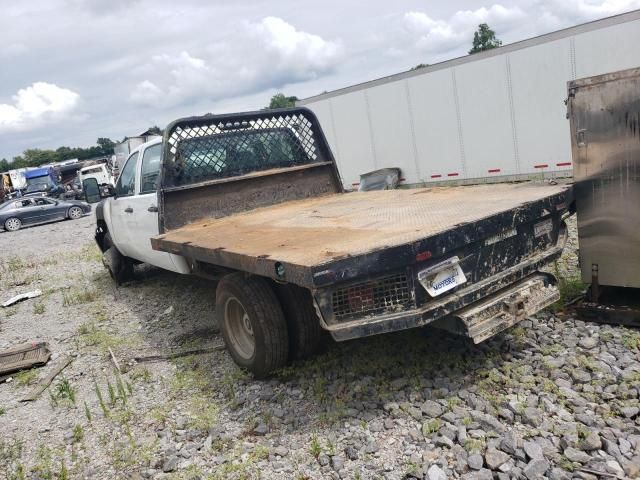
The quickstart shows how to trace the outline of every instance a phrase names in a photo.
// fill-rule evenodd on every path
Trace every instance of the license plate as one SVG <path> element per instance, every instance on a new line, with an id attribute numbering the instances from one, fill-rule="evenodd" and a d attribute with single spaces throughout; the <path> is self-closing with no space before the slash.
<path id="1" fill-rule="evenodd" d="M 551 219 L 546 220 L 538 223 L 534 225 L 534 236 L 539 237 L 545 235 L 547 235 L 553 231 L 553 223 Z"/>
<path id="2" fill-rule="evenodd" d="M 438 296 L 466 282 L 467 280 L 460 266 L 458 257 L 452 257 L 452 258 L 428 268 L 418 273 L 418 280 L 428 293 L 433 297 Z"/>

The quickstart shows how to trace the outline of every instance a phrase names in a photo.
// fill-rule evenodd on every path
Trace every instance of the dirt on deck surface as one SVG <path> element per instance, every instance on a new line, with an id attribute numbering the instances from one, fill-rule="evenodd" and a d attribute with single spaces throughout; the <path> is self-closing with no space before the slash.
<path id="1" fill-rule="evenodd" d="M 517 220 L 515 208 L 562 192 L 568 187 L 531 182 L 527 183 L 405 189 L 337 194 L 279 204 L 217 219 L 205 219 L 156 237 L 163 250 L 170 251 L 184 243 L 222 254 L 235 254 L 252 258 L 270 258 L 296 265 L 313 266 L 340 258 L 368 253 L 388 247 L 410 243 L 444 232 L 459 224 L 475 222 L 500 213 L 514 210 L 513 222 Z"/>
<path id="2" fill-rule="evenodd" d="M 100 255 L 92 240 L 93 228 L 91 216 L 8 233 L 0 232 L 0 300 L 38 288 L 44 295 L 0 310 L 0 349 L 31 341 L 48 341 L 54 355 L 47 366 L 13 376 L 10 382 L 0 384 L 0 478 L 60 479 L 64 478 L 287 479 L 516 478 L 595 479 L 594 470 L 632 479 L 640 474 L 640 420 L 639 411 L 640 357 L 638 332 L 627 328 L 583 323 L 569 313 L 548 311 L 478 346 L 435 330 L 423 329 L 340 344 L 329 342 L 321 355 L 285 369 L 266 381 L 255 381 L 236 367 L 225 350 L 156 362 L 135 362 L 131 358 L 222 344 L 214 316 L 214 283 L 148 268 L 137 268 L 137 280 L 116 289 L 100 263 Z M 18 402 L 68 354 L 74 359 L 35 402 Z M 579 289 L 575 275 L 575 235 L 558 269 L 565 277 L 564 292 Z M 108 349 L 112 349 L 123 373 L 117 373 Z"/>

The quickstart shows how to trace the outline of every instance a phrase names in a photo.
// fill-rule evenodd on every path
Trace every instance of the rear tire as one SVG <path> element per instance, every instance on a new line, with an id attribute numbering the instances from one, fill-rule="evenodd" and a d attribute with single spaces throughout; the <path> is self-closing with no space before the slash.
<path id="1" fill-rule="evenodd" d="M 273 371 L 287 364 L 289 349 L 289 339 L 285 317 L 277 297 L 267 280 L 257 276 L 247 276 L 242 273 L 234 273 L 224 277 L 217 286 L 216 295 L 216 314 L 225 343 L 236 364 L 248 370 L 257 378 L 263 378 Z"/>
<path id="2" fill-rule="evenodd" d="M 113 243 L 109 233 L 107 233 L 104 240 L 106 249 L 103 253 L 102 260 L 105 267 L 109 271 L 110 275 L 117 285 L 119 285 L 133 278 L 133 260 L 121 254 Z"/>
<path id="3" fill-rule="evenodd" d="M 316 354 L 321 344 L 323 333 L 318 316 L 313 305 L 313 300 L 311 294 L 308 290 L 293 284 L 276 284 L 275 289 L 287 321 L 289 336 L 289 359 L 294 360 L 300 360 L 308 358 Z"/>
<path id="4" fill-rule="evenodd" d="M 15 217 L 11 217 L 5 221 L 4 228 L 8 231 L 15 231 L 19 230 L 22 226 L 21 220 Z"/>

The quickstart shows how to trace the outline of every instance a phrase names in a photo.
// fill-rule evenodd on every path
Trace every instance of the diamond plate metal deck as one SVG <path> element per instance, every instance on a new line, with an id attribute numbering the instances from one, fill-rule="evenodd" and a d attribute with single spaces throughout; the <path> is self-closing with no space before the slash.
<path id="1" fill-rule="evenodd" d="M 184 243 L 192 249 L 260 259 L 272 259 L 290 264 L 311 267 L 347 257 L 351 257 L 417 241 L 444 232 L 460 225 L 478 221 L 503 212 L 513 211 L 512 222 L 504 225 L 505 229 L 518 223 L 517 213 L 528 204 L 567 191 L 568 185 L 526 184 L 502 184 L 475 186 L 431 188 L 337 194 L 265 207 L 219 219 L 205 219 L 155 237 L 152 242 L 157 249 L 177 253 Z"/>

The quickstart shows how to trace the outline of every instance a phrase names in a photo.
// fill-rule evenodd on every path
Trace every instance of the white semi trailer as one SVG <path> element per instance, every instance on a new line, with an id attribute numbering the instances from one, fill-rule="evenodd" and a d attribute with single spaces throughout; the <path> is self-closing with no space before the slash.
<path id="1" fill-rule="evenodd" d="M 487 51 L 360 84 L 301 100 L 298 104 L 310 108 L 318 117 L 336 158 L 345 188 L 358 185 L 360 174 L 385 167 L 400 167 L 406 184 L 425 184 L 450 180 L 467 182 L 506 180 L 543 174 L 547 176 L 570 174 L 572 168 L 571 145 L 564 101 L 569 80 L 640 66 L 640 9 L 632 12 L 588 23 Z"/>

